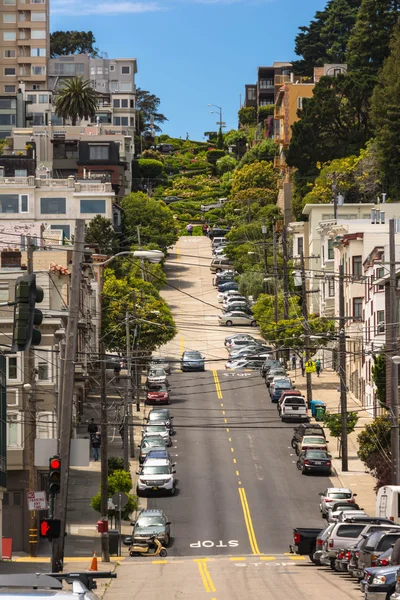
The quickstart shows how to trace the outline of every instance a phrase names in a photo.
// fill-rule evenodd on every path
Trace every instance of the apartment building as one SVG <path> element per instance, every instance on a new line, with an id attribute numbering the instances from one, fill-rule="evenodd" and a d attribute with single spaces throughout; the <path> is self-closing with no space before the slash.
<path id="1" fill-rule="evenodd" d="M 39 90 L 47 88 L 47 61 L 49 57 L 50 49 L 49 20 L 49 5 L 48 0 L 32 0 L 28 1 L 14 0 L 3 0 L 0 10 L 0 95 L 16 95 L 21 81 L 25 83 L 26 89 Z"/>
<path id="2" fill-rule="evenodd" d="M 275 103 L 275 98 L 277 91 L 277 86 L 281 85 L 279 77 L 289 77 L 292 70 L 292 64 L 289 62 L 274 62 L 272 66 L 262 66 L 258 67 L 257 78 L 257 82 L 254 84 L 249 84 L 245 85 L 245 93 L 244 106 L 246 107 L 253 106 L 258 110 L 260 106 L 271 105 Z"/>

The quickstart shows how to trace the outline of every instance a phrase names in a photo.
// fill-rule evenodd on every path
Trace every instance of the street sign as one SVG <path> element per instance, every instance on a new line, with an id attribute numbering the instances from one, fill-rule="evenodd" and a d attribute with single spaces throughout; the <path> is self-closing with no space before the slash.
<path id="1" fill-rule="evenodd" d="M 58 519 L 44 519 L 40 521 L 40 537 L 45 538 L 52 539 L 60 537 L 61 527 L 61 521 Z"/>
<path id="2" fill-rule="evenodd" d="M 305 369 L 306 373 L 311 373 L 316 372 L 316 364 L 315 362 L 310 360 L 305 363 Z"/>
<path id="3" fill-rule="evenodd" d="M 112 511 L 116 509 L 116 507 L 114 503 L 113 502 L 112 498 L 108 498 L 107 509 L 108 511 Z"/>
<path id="4" fill-rule="evenodd" d="M 112 502 L 118 510 L 124 508 L 128 502 L 128 498 L 126 494 L 123 492 L 116 492 L 112 497 Z"/>
<path id="5" fill-rule="evenodd" d="M 47 510 L 48 506 L 46 495 L 46 491 L 39 491 L 35 492 L 27 492 L 28 506 L 28 510 L 32 511 L 41 510 Z"/>

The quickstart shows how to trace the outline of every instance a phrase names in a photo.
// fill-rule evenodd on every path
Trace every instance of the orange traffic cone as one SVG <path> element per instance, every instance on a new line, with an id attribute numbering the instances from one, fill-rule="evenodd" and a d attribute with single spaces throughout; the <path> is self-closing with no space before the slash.
<path id="1" fill-rule="evenodd" d="M 98 567 L 97 554 L 98 553 L 94 552 L 90 567 L 89 571 L 98 571 Z"/>

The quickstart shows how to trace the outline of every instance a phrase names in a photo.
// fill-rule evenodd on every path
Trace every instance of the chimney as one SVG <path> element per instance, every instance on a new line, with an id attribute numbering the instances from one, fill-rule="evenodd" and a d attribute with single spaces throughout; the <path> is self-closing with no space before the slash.
<path id="1" fill-rule="evenodd" d="M 386 199 L 387 193 L 382 193 L 382 203 L 383 205 L 386 201 Z"/>
<path id="2" fill-rule="evenodd" d="M 376 214 L 376 213 L 375 209 L 371 209 L 371 224 L 375 224 Z"/>
<path id="3" fill-rule="evenodd" d="M 385 213 L 386 212 L 382 211 L 380 213 L 380 223 L 383 224 L 385 223 Z"/>

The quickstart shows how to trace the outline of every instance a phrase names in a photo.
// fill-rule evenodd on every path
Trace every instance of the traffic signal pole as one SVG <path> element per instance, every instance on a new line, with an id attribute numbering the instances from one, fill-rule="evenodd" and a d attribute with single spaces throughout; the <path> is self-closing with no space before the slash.
<path id="1" fill-rule="evenodd" d="M 80 301 L 79 303 L 82 277 L 82 269 L 84 257 L 84 220 L 80 219 L 76 223 L 74 238 L 74 246 L 70 292 L 69 297 L 69 311 L 66 338 L 64 373 L 64 380 L 62 388 L 61 413 L 58 417 L 61 421 L 60 432 L 60 451 L 61 469 L 59 503 L 59 517 L 61 521 L 61 534 L 59 538 L 53 541 L 52 550 L 52 572 L 60 572 L 63 568 L 65 539 L 66 529 L 70 455 L 70 448 L 72 432 L 74 381 Z"/>

